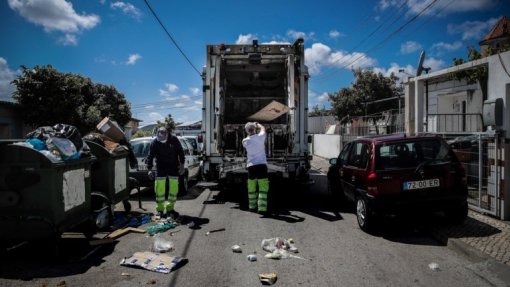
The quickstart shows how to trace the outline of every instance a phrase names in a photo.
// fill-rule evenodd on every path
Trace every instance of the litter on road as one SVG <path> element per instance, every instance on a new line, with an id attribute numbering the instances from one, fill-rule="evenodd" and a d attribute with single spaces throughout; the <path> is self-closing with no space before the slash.
<path id="1" fill-rule="evenodd" d="M 162 253 L 171 251 L 174 249 L 174 245 L 172 241 L 166 239 L 160 236 L 160 234 L 156 234 L 154 237 L 153 242 L 152 251 Z"/>
<path id="2" fill-rule="evenodd" d="M 435 271 L 439 271 L 440 269 L 438 264 L 434 262 L 433 262 L 428 265 L 431 270 Z"/>
<path id="3" fill-rule="evenodd" d="M 289 252 L 293 253 L 297 253 L 300 251 L 293 245 L 294 239 L 287 240 L 277 237 L 276 238 L 264 239 L 262 241 L 261 246 L 263 250 L 270 253 L 265 255 L 265 258 L 274 259 L 280 259 L 291 258 L 304 259 L 304 258 L 290 254 Z"/>
<path id="4" fill-rule="evenodd" d="M 251 254 L 247 256 L 247 259 L 252 262 L 255 261 L 257 261 L 257 256 L 253 254 Z"/>
<path id="5" fill-rule="evenodd" d="M 118 229 L 114 231 L 107 236 L 107 238 L 112 239 L 116 239 L 130 232 L 141 233 L 145 233 L 146 231 L 142 229 L 131 227 L 125 227 L 127 228 Z"/>
<path id="6" fill-rule="evenodd" d="M 272 285 L 276 283 L 277 279 L 277 275 L 274 273 L 266 273 L 262 274 L 259 274 L 259 278 L 262 284 L 268 285 Z"/>
<path id="7" fill-rule="evenodd" d="M 142 268 L 151 271 L 168 274 L 169 273 L 180 264 L 184 263 L 186 260 L 185 258 L 178 256 L 173 256 L 145 251 L 146 252 L 137 252 L 132 255 L 121 260 L 120 265 L 125 266 Z"/>
<path id="8" fill-rule="evenodd" d="M 232 247 L 232 251 L 236 253 L 241 253 L 242 251 L 241 247 L 238 245 L 233 245 Z"/>
<path id="9" fill-rule="evenodd" d="M 212 233 L 224 231 L 226 230 L 225 228 L 221 228 L 219 229 L 211 230 L 207 232 L 206 231 L 206 236 L 210 235 Z"/>
<path id="10" fill-rule="evenodd" d="M 165 222 L 167 223 L 160 222 L 160 223 L 153 225 L 147 227 L 147 231 L 151 237 L 152 236 L 155 235 L 155 234 L 160 232 L 164 232 L 168 230 L 177 226 L 177 223 L 169 222 Z"/>

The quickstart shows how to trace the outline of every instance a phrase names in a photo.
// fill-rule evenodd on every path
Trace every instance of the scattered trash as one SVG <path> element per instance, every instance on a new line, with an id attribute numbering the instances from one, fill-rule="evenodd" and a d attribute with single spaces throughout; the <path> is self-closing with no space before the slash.
<path id="1" fill-rule="evenodd" d="M 277 280 L 277 275 L 274 273 L 267 273 L 265 274 L 259 274 L 259 278 L 262 284 L 269 285 L 273 285 Z"/>
<path id="2" fill-rule="evenodd" d="M 114 216 L 113 225 L 113 226 L 117 228 L 126 227 L 137 227 L 141 225 L 143 225 L 150 222 L 151 220 L 151 215 L 149 214 L 142 214 L 138 216 L 132 216 L 132 215 L 125 212 L 115 212 Z"/>
<path id="3" fill-rule="evenodd" d="M 297 256 L 289 254 L 289 252 L 295 253 L 299 253 L 299 250 L 293 245 L 294 239 L 287 240 L 277 237 L 275 238 L 266 239 L 262 240 L 261 246 L 263 250 L 269 253 L 265 255 L 265 258 L 274 259 L 296 258 L 300 259 L 304 259 L 304 258 Z"/>
<path id="4" fill-rule="evenodd" d="M 137 252 L 132 255 L 121 260 L 120 265 L 134 267 L 139 267 L 151 271 L 168 274 L 177 266 L 182 263 L 188 260 L 179 256 L 170 256 L 165 254 L 161 254 L 145 251 L 147 252 Z"/>
<path id="5" fill-rule="evenodd" d="M 150 236 L 152 236 L 157 233 L 166 231 L 178 225 L 175 223 L 160 223 L 155 225 L 149 226 L 147 228 L 147 232 L 148 232 Z"/>
<path id="6" fill-rule="evenodd" d="M 61 281 L 56 285 L 59 286 L 66 286 L 66 282 L 67 281 L 63 280 Z"/>
<path id="7" fill-rule="evenodd" d="M 233 245 L 232 247 L 232 251 L 236 253 L 241 253 L 242 251 L 241 247 L 238 245 Z"/>
<path id="8" fill-rule="evenodd" d="M 253 254 L 251 254 L 247 256 L 247 259 L 252 262 L 255 261 L 257 261 L 257 256 Z"/>
<path id="9" fill-rule="evenodd" d="M 174 249 L 174 245 L 171 241 L 161 237 L 157 233 L 154 237 L 152 251 L 157 252 L 163 253 L 166 252 L 171 251 Z"/>
<path id="10" fill-rule="evenodd" d="M 178 232 L 182 230 L 176 230 L 169 233 L 170 236 L 176 235 L 174 234 Z"/>
<path id="11" fill-rule="evenodd" d="M 224 231 L 226 230 L 225 228 L 221 228 L 219 229 L 211 230 L 207 232 L 206 231 L 206 236 L 210 235 L 212 233 Z"/>
<path id="12" fill-rule="evenodd" d="M 131 276 L 131 274 L 124 272 L 123 273 L 122 271 L 121 276 Z"/>
<path id="13" fill-rule="evenodd" d="M 439 271 L 440 269 L 438 264 L 433 262 L 428 265 L 431 270 L 435 271 Z"/>

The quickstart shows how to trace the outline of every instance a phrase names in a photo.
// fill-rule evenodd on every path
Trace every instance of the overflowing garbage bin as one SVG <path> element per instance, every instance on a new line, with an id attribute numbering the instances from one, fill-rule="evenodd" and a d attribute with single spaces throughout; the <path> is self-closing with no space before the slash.
<path id="1" fill-rule="evenodd" d="M 131 205 L 129 202 L 130 191 L 131 191 L 129 179 L 129 150 L 120 148 L 110 151 L 104 146 L 92 141 L 85 140 L 91 152 L 97 159 L 92 165 L 91 169 L 93 210 L 100 218 L 96 222 L 98 228 L 106 227 L 111 219 L 111 207 L 122 201 L 124 206 L 125 211 L 131 211 Z M 102 215 L 97 214 L 105 210 L 109 212 Z"/>
<path id="2" fill-rule="evenodd" d="M 58 237 L 64 232 L 90 219 L 91 201 L 91 167 L 96 157 L 89 157 L 65 161 L 57 161 L 28 146 L 8 143 L 0 144 L 0 238 L 7 240 L 21 239 L 25 240 Z"/>

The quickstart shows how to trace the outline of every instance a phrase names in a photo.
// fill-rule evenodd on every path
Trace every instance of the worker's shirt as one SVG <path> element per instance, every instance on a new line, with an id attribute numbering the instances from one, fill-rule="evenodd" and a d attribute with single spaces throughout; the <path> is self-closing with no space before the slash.
<path id="1" fill-rule="evenodd" d="M 247 151 L 247 167 L 255 165 L 263 164 L 267 164 L 265 149 L 265 144 L 266 134 L 263 130 L 258 133 L 247 137 L 243 139 L 242 143 L 244 147 Z"/>

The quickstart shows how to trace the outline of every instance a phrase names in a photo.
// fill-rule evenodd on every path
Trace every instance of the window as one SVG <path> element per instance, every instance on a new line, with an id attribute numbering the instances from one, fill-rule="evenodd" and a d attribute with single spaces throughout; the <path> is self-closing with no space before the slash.
<path id="1" fill-rule="evenodd" d="M 348 159 L 348 165 L 353 166 L 359 168 L 366 168 L 369 160 L 369 147 L 367 144 L 361 143 L 354 143 L 351 149 L 350 155 Z"/>

